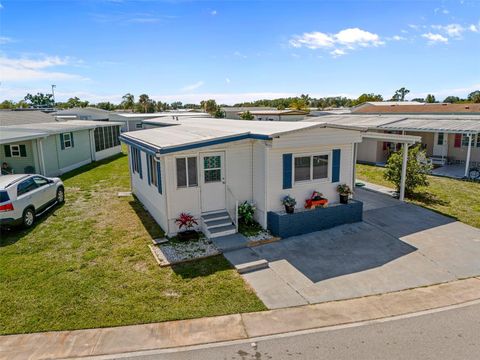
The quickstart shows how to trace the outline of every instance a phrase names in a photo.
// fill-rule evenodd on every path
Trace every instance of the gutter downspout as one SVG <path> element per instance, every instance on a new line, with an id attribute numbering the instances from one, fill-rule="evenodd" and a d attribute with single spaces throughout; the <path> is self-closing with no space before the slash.
<path id="1" fill-rule="evenodd" d="M 469 141 L 467 150 L 467 154 L 465 166 L 465 171 L 464 176 L 467 177 L 468 177 L 469 167 L 471 156 L 472 135 L 473 134 L 468 134 Z"/>
<path id="2" fill-rule="evenodd" d="M 41 172 L 40 173 L 45 176 L 47 176 L 46 172 L 44 156 L 43 149 L 43 138 L 39 138 L 38 140 L 37 138 L 37 149 L 39 156 L 40 164 L 41 168 Z"/>
<path id="3" fill-rule="evenodd" d="M 265 170 L 264 185 L 264 208 L 265 206 L 264 213 L 264 224 L 265 224 L 264 228 L 267 229 L 268 223 L 267 224 L 268 201 L 269 175 L 268 177 L 269 171 L 269 145 L 265 140 L 264 163 Z"/>

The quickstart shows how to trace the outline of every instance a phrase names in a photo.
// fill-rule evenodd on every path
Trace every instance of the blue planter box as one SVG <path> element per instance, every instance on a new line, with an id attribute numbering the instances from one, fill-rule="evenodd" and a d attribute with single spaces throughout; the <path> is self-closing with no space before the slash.
<path id="1" fill-rule="evenodd" d="M 296 209 L 294 214 L 288 214 L 283 211 L 274 212 L 272 211 L 267 213 L 267 227 L 273 235 L 278 236 L 283 238 L 328 229 L 340 225 L 362 221 L 363 209 L 363 202 L 356 200 L 349 200 L 349 204 L 336 204 L 330 205 L 326 208 L 317 208 L 312 210 L 308 209 Z"/>

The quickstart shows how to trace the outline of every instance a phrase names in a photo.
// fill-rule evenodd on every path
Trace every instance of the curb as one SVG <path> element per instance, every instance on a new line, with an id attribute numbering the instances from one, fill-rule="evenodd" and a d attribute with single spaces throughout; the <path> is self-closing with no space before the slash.
<path id="1" fill-rule="evenodd" d="M 383 319 L 468 303 L 480 299 L 480 278 L 473 277 L 466 279 L 425 287 L 359 298 L 251 313 L 228 315 L 205 318 L 109 328 L 66 331 L 0 336 L 0 359 L 63 359 L 77 357 L 97 356 L 180 347 L 247 339 L 286 333 L 338 326 Z"/>

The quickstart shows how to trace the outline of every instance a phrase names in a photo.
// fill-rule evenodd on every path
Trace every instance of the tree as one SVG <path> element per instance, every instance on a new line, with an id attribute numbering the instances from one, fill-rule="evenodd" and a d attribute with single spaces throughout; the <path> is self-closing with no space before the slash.
<path id="1" fill-rule="evenodd" d="M 24 98 L 24 99 L 30 106 L 35 107 L 53 107 L 54 105 L 53 95 L 52 94 L 48 94 L 38 93 L 35 95 L 28 93 Z"/>
<path id="2" fill-rule="evenodd" d="M 89 102 L 87 101 L 82 101 L 77 97 L 73 97 L 75 98 L 69 98 L 66 103 L 65 103 L 61 105 L 65 105 L 61 107 L 67 108 L 84 107 L 88 106 Z"/>
<path id="3" fill-rule="evenodd" d="M 215 111 L 213 115 L 216 118 L 225 118 L 226 114 L 225 113 L 221 108 L 220 106 L 217 106 Z"/>
<path id="4" fill-rule="evenodd" d="M 213 116 L 215 116 L 215 115 L 219 108 L 215 100 L 211 99 L 205 101 L 201 101 L 201 105 L 203 110 Z"/>
<path id="5" fill-rule="evenodd" d="M 14 109 L 15 107 L 15 103 L 12 101 L 8 100 L 4 100 L 1 104 L 0 102 L 0 109 Z"/>
<path id="6" fill-rule="evenodd" d="M 116 106 L 112 103 L 108 102 L 99 102 L 101 103 L 97 103 L 96 106 L 98 108 L 109 111 L 115 110 Z"/>
<path id="7" fill-rule="evenodd" d="M 456 103 L 461 101 L 461 99 L 459 97 L 455 96 L 450 96 L 446 97 L 443 101 L 445 103 Z"/>
<path id="8" fill-rule="evenodd" d="M 405 97 L 409 92 L 410 94 L 410 90 L 409 90 L 404 87 L 401 88 L 395 91 L 395 93 L 392 98 L 392 100 L 397 101 L 405 101 Z"/>
<path id="9" fill-rule="evenodd" d="M 143 110 L 144 113 L 147 113 L 152 101 L 151 100 L 147 94 L 141 94 L 139 97 L 139 102 L 140 106 Z"/>
<path id="10" fill-rule="evenodd" d="M 476 103 L 480 103 L 480 90 L 477 90 L 472 92 L 468 95 L 467 100 Z"/>
<path id="11" fill-rule="evenodd" d="M 301 94 L 300 99 L 304 102 L 306 106 L 310 105 L 310 101 L 311 99 L 309 95 L 310 94 Z"/>
<path id="12" fill-rule="evenodd" d="M 134 95 L 130 94 L 132 93 L 126 93 L 122 98 L 121 106 L 122 106 L 124 110 L 131 109 L 133 110 L 135 105 Z"/>
<path id="13" fill-rule="evenodd" d="M 378 94 L 370 93 L 364 93 L 357 98 L 359 99 L 354 100 L 354 105 L 358 105 L 362 104 L 366 102 L 371 102 L 375 101 L 375 102 L 379 101 L 383 101 L 383 99 L 382 95 Z"/>
<path id="14" fill-rule="evenodd" d="M 416 102 L 423 102 L 421 103 L 425 102 L 425 98 L 414 98 L 409 101 Z"/>
<path id="15" fill-rule="evenodd" d="M 436 101 L 435 96 L 432 94 L 428 94 L 425 99 L 425 102 L 428 103 L 435 103 Z"/>
<path id="16" fill-rule="evenodd" d="M 181 109 L 183 104 L 179 101 L 175 101 L 170 104 L 171 108 L 175 110 L 180 109 Z"/>
<path id="17" fill-rule="evenodd" d="M 410 196 L 413 194 L 415 189 L 419 186 L 429 186 L 427 175 L 433 167 L 426 160 L 426 154 L 425 150 L 421 150 L 420 145 L 418 145 L 409 149 L 406 173 L 405 190 L 405 195 Z M 401 174 L 403 159 L 403 149 L 392 154 L 389 158 L 386 165 L 386 170 L 384 173 L 384 178 L 394 184 L 398 192 L 400 192 Z"/>
<path id="18" fill-rule="evenodd" d="M 246 110 L 248 111 L 243 112 L 240 116 L 241 119 L 246 120 L 253 120 L 254 118 L 254 117 L 250 112 L 250 111 Z"/>
<path id="19" fill-rule="evenodd" d="M 305 101 L 305 100 L 300 98 L 296 98 L 292 100 L 292 101 L 289 105 L 289 106 L 291 109 L 308 111 L 308 106 Z"/>

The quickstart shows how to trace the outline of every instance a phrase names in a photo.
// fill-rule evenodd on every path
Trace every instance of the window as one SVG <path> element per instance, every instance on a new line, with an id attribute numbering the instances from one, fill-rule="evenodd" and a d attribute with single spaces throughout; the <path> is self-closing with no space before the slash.
<path id="1" fill-rule="evenodd" d="M 480 133 L 478 134 L 477 135 L 476 147 L 480 147 Z"/>
<path id="2" fill-rule="evenodd" d="M 155 186 L 158 187 L 157 167 L 157 163 L 154 156 L 150 155 L 147 154 L 147 159 L 149 168 L 150 184 Z"/>
<path id="3" fill-rule="evenodd" d="M 95 146 L 96 152 L 111 148 L 120 145 L 119 134 L 120 136 L 119 127 L 117 126 L 107 126 L 103 127 L 99 127 L 95 128 L 94 132 Z"/>
<path id="4" fill-rule="evenodd" d="M 28 178 L 28 179 L 23 181 L 18 185 L 17 190 L 17 196 L 20 196 L 25 194 L 37 188 L 37 184 L 34 182 L 33 178 Z"/>
<path id="5" fill-rule="evenodd" d="M 135 129 L 143 129 L 143 124 L 141 123 L 136 123 L 135 127 L 137 128 Z"/>
<path id="6" fill-rule="evenodd" d="M 44 186 L 50 183 L 48 179 L 39 176 L 35 176 L 33 179 L 37 186 L 40 187 Z"/>
<path id="7" fill-rule="evenodd" d="M 197 157 L 182 157 L 176 159 L 177 183 L 177 187 L 181 188 L 182 187 L 193 187 L 198 185 L 197 172 Z"/>
<path id="8" fill-rule="evenodd" d="M 437 145 L 443 145 L 444 143 L 444 133 L 440 132 L 442 133 L 438 133 L 438 136 Z"/>
<path id="9" fill-rule="evenodd" d="M 469 136 L 465 134 L 462 134 L 462 146 L 464 147 L 468 147 L 469 143 Z M 473 143 L 473 138 L 472 140 L 472 145 Z"/>
<path id="10" fill-rule="evenodd" d="M 63 149 L 68 149 L 73 147 L 72 136 L 72 134 L 70 133 L 64 133 L 63 136 Z"/>
<path id="11" fill-rule="evenodd" d="M 205 156 L 203 157 L 204 167 L 204 183 L 218 182 L 222 180 L 221 177 L 221 156 Z"/>
<path id="12" fill-rule="evenodd" d="M 133 173 L 141 173 L 141 157 L 140 150 L 136 148 L 132 147 L 131 147 L 132 167 Z"/>
<path id="13" fill-rule="evenodd" d="M 308 181 L 315 180 L 328 179 L 329 171 L 329 155 L 324 154 L 320 155 L 299 156 L 294 158 L 294 178 L 295 182 Z"/>
<path id="14" fill-rule="evenodd" d="M 26 150 L 26 145 L 22 144 L 18 145 L 5 145 L 4 148 L 5 153 L 5 157 L 27 157 Z"/>

